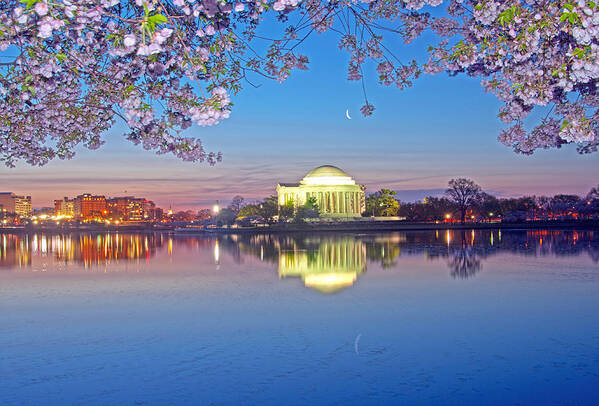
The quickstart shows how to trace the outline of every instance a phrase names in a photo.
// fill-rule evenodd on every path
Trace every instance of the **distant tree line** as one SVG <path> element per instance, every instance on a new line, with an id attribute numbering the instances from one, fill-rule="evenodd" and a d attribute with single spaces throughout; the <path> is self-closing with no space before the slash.
<path id="1" fill-rule="evenodd" d="M 599 186 L 592 188 L 586 196 L 559 194 L 552 196 L 526 196 L 511 198 L 500 198 L 483 191 L 476 183 L 469 179 L 460 178 L 450 180 L 444 196 L 438 197 L 428 197 L 418 202 L 401 204 L 397 215 L 412 221 L 493 221 L 497 220 L 508 221 L 565 219 L 599 219 Z"/>
<path id="2" fill-rule="evenodd" d="M 462 222 L 471 221 L 513 221 L 536 220 L 565 219 L 599 219 L 599 185 L 593 188 L 584 196 L 565 194 L 559 194 L 552 196 L 526 196 L 514 198 L 500 198 L 487 193 L 471 179 L 459 178 L 449 180 L 448 186 L 443 196 L 429 196 L 418 202 L 401 202 L 396 197 L 396 192 L 389 189 L 382 189 L 367 196 L 365 216 L 380 216 L 384 217 L 395 216 L 411 221 L 458 221 Z"/>

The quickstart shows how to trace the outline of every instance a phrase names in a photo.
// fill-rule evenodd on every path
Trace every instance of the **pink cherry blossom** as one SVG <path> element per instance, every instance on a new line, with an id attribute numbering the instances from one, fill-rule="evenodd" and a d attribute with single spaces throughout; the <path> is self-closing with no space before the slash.
<path id="1" fill-rule="evenodd" d="M 405 89 L 416 85 L 421 74 L 467 75 L 480 81 L 483 90 L 494 94 L 502 103 L 497 116 L 507 126 L 499 135 L 499 141 L 520 153 L 531 154 L 536 150 L 575 144 L 581 153 L 596 152 L 599 146 L 599 6 L 596 2 L 551 0 L 526 1 L 472 0 L 373 0 L 332 2 L 324 0 L 268 0 L 242 3 L 228 0 L 137 0 L 130 2 L 115 0 L 73 0 L 58 2 L 37 1 L 29 6 L 17 0 L 0 1 L 0 51 L 3 57 L 0 67 L 0 160 L 10 167 L 20 161 L 40 166 L 55 158 L 69 159 L 80 144 L 93 149 L 102 145 L 105 134 L 118 120 L 128 126 L 126 139 L 160 154 L 170 153 L 184 160 L 217 163 L 222 155 L 206 151 L 201 141 L 185 132 L 192 125 L 213 126 L 228 118 L 232 110 L 231 97 L 247 83 L 270 79 L 283 82 L 296 70 L 308 68 L 308 58 L 300 53 L 307 36 L 319 34 L 336 35 L 339 48 L 348 54 L 347 80 L 362 82 L 363 115 L 371 116 L 376 110 L 366 97 L 365 77 L 373 74 L 381 85 Z M 264 36 L 259 29 L 269 17 L 278 21 L 283 28 L 280 35 Z M 414 49 L 401 47 L 405 44 L 416 45 L 428 41 L 428 59 L 410 58 Z"/>

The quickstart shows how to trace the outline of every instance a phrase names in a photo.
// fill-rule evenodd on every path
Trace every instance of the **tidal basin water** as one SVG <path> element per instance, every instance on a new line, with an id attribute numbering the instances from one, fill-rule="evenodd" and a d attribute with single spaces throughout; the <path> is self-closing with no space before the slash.
<path id="1" fill-rule="evenodd" d="M 389 404 L 494 404 L 599 404 L 599 231 L 443 231 L 370 234 L 175 236 L 164 234 L 0 234 L 0 405 L 67 405 L 282 404 L 286 405 Z"/>

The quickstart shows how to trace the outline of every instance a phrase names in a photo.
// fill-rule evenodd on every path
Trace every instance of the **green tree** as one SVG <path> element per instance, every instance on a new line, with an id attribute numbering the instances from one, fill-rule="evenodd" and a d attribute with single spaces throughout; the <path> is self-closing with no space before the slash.
<path id="1" fill-rule="evenodd" d="M 283 205 L 279 206 L 279 219 L 283 219 L 285 220 L 290 219 L 294 216 L 295 210 L 294 202 L 293 200 L 289 200 Z"/>
<path id="2" fill-rule="evenodd" d="M 370 195 L 366 198 L 366 212 L 375 216 L 396 216 L 400 206 L 399 201 L 394 198 L 396 192 L 389 189 L 382 189 Z"/>
<path id="3" fill-rule="evenodd" d="M 320 210 L 317 201 L 316 197 L 313 196 L 308 198 L 304 206 L 306 208 L 315 212 L 317 218 L 320 214 Z"/>
<path id="4" fill-rule="evenodd" d="M 238 218 L 241 218 L 253 216 L 260 216 L 260 209 L 259 204 L 249 204 L 242 207 L 241 208 L 238 213 Z"/>
<path id="5" fill-rule="evenodd" d="M 304 222 L 309 218 L 317 218 L 320 216 L 319 209 L 316 198 L 314 197 L 309 197 L 304 205 L 298 207 L 295 213 L 294 217 L 294 221 L 299 223 Z"/>
<path id="6" fill-rule="evenodd" d="M 258 210 L 258 215 L 264 219 L 267 223 L 271 223 L 275 221 L 276 216 L 279 214 L 278 207 L 278 197 L 273 195 L 268 197 L 262 202 L 258 204 L 259 212 Z"/>

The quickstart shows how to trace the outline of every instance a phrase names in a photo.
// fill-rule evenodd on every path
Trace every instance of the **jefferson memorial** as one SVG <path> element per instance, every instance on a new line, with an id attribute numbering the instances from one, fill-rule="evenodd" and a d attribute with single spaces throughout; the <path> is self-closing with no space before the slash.
<path id="1" fill-rule="evenodd" d="M 365 210 L 365 186 L 356 183 L 354 179 L 342 170 L 334 166 L 326 165 L 315 168 L 311 171 L 298 183 L 293 184 L 283 183 L 277 185 L 278 203 L 282 206 L 292 201 L 296 208 L 305 204 L 308 198 L 315 197 L 321 215 L 331 217 L 360 217 Z"/>

